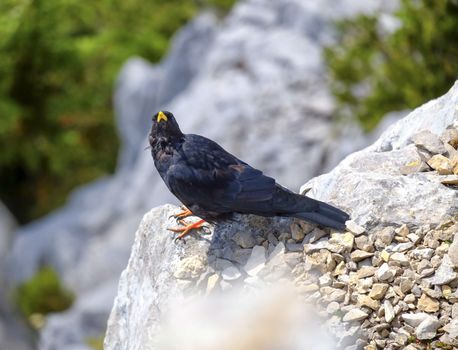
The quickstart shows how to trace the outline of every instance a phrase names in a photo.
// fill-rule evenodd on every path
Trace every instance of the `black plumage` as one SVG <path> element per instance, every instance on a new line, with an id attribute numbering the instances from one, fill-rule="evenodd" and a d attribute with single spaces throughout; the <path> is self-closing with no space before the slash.
<path id="1" fill-rule="evenodd" d="M 152 154 L 156 168 L 170 191 L 195 215 L 209 222 L 215 222 L 219 219 L 229 216 L 234 212 L 264 216 L 281 216 L 294 217 L 339 230 L 343 230 L 349 217 L 345 212 L 330 205 L 292 192 L 276 183 L 276 181 L 227 152 L 214 141 L 198 135 L 182 133 L 172 113 L 162 110 L 153 116 L 153 123 L 149 139 Z"/>

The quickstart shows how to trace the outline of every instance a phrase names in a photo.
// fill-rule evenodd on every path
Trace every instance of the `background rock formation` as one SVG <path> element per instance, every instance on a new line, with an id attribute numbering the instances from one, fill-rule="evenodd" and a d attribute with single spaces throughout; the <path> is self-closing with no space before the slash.
<path id="1" fill-rule="evenodd" d="M 18 316 L 13 310 L 9 298 L 10 297 L 6 282 L 5 269 L 6 257 L 7 253 L 11 248 L 14 236 L 14 232 L 16 228 L 16 222 L 5 206 L 0 201 L 0 344 L 5 348 L 17 350 L 27 350 L 33 348 L 30 339 L 31 334 L 20 320 Z"/>

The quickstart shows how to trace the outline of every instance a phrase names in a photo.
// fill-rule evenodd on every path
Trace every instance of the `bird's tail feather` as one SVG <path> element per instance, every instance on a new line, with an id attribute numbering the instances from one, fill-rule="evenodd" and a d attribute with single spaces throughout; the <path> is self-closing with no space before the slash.
<path id="1" fill-rule="evenodd" d="M 350 216 L 348 214 L 341 210 L 324 202 L 318 201 L 318 213 L 322 214 L 337 221 L 343 221 L 345 224 L 345 221 L 349 220 Z"/>
<path id="2" fill-rule="evenodd" d="M 304 212 L 300 213 L 295 213 L 294 217 L 315 223 L 324 226 L 333 228 L 339 231 L 343 231 L 345 228 L 345 220 L 341 218 L 335 219 L 328 216 L 327 214 L 323 214 L 318 212 Z"/>
<path id="3" fill-rule="evenodd" d="M 321 225 L 330 227 L 335 229 L 341 231 L 345 229 L 345 222 L 350 218 L 348 214 L 343 211 L 328 204 L 320 201 L 315 200 L 316 204 L 315 209 L 310 211 L 295 213 L 294 216 L 295 217 L 307 220 Z"/>

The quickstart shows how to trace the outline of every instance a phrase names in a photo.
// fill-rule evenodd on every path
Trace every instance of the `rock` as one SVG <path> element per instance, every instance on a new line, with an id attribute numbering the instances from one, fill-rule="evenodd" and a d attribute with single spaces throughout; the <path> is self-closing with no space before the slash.
<path id="1" fill-rule="evenodd" d="M 356 250 L 351 253 L 351 260 L 357 262 L 361 261 L 369 257 L 371 257 L 375 254 L 361 250 Z"/>
<path id="2" fill-rule="evenodd" d="M 452 306 L 452 310 L 451 315 L 452 318 L 458 318 L 458 303 L 454 303 Z"/>
<path id="3" fill-rule="evenodd" d="M 265 266 L 258 274 L 263 277 L 272 281 L 275 281 L 289 274 L 292 269 L 286 264 L 285 257 L 285 245 L 281 241 L 270 254 L 267 262 Z"/>
<path id="4" fill-rule="evenodd" d="M 449 335 L 452 339 L 458 339 L 458 317 L 454 317 L 448 324 L 446 324 L 443 328 Z"/>
<path id="5" fill-rule="evenodd" d="M 354 242 L 358 249 L 368 252 L 374 252 L 374 248 L 372 240 L 370 237 L 363 235 L 355 238 Z"/>
<path id="6" fill-rule="evenodd" d="M 405 237 L 407 237 L 410 232 L 408 226 L 405 224 L 404 224 L 399 228 L 394 231 L 400 236 Z"/>
<path id="7" fill-rule="evenodd" d="M 418 326 L 415 332 L 416 335 L 418 339 L 422 340 L 431 339 L 435 337 L 436 336 L 436 332 L 440 325 L 439 320 L 438 322 L 437 317 L 429 316 L 421 322 Z"/>
<path id="8" fill-rule="evenodd" d="M 366 278 L 368 279 L 363 279 L 358 281 L 357 286 L 357 291 L 360 293 L 365 293 L 369 291 L 373 285 L 373 279 L 371 278 Z"/>
<path id="9" fill-rule="evenodd" d="M 430 260 L 432 257 L 434 253 L 434 250 L 430 248 L 417 248 L 411 251 L 412 256 L 417 259 L 423 259 Z"/>
<path id="10" fill-rule="evenodd" d="M 385 318 L 386 322 L 390 323 L 395 317 L 396 315 L 393 307 L 389 300 L 385 300 L 384 303 Z"/>
<path id="11" fill-rule="evenodd" d="M 360 235 L 364 233 L 365 231 L 364 227 L 363 227 L 359 225 L 355 222 L 352 220 L 350 220 L 346 222 L 346 227 L 348 230 L 356 235 Z"/>
<path id="12" fill-rule="evenodd" d="M 447 143 L 444 143 L 444 145 L 446 149 L 446 153 L 445 155 L 451 160 L 453 164 L 457 164 L 458 160 L 458 149 L 455 149 L 454 147 Z"/>
<path id="13" fill-rule="evenodd" d="M 216 289 L 217 289 L 218 284 L 220 281 L 220 275 L 216 274 L 210 275 L 207 281 L 207 285 L 206 290 L 207 294 L 211 293 L 212 292 Z"/>
<path id="14" fill-rule="evenodd" d="M 346 293 L 344 290 L 330 287 L 323 287 L 319 290 L 321 291 L 323 296 L 323 300 L 327 301 L 328 302 L 341 302 L 344 300 Z"/>
<path id="15" fill-rule="evenodd" d="M 178 279 L 195 279 L 199 277 L 206 269 L 206 261 L 204 257 L 200 256 L 189 256 L 191 257 L 186 257 L 177 264 L 176 270 L 174 273 L 174 277 Z"/>
<path id="16" fill-rule="evenodd" d="M 442 134 L 440 138 L 443 143 L 446 143 L 450 145 L 455 149 L 458 149 L 458 130 L 454 128 L 447 128 Z"/>
<path id="17" fill-rule="evenodd" d="M 413 135 L 412 139 L 416 146 L 424 149 L 433 154 L 441 154 L 446 152 L 443 142 L 441 141 L 439 137 L 428 130 L 424 130 L 414 135 Z"/>
<path id="18" fill-rule="evenodd" d="M 227 225 L 220 225 L 203 239 L 189 238 L 185 244 L 174 244 L 172 235 L 165 229 L 175 222 L 169 215 L 176 211 L 176 207 L 169 205 L 153 209 L 145 215 L 135 236 L 135 241 L 127 268 L 121 275 L 118 293 L 109 321 L 105 344 L 105 348 L 115 348 L 138 341 L 142 344 L 147 344 L 155 333 L 160 322 L 169 309 L 197 290 L 206 289 L 212 284 L 212 276 L 221 275 L 220 285 L 223 293 L 229 289 L 234 278 L 240 277 L 240 273 L 232 262 L 214 256 L 226 246 L 235 244 L 231 238 L 243 229 L 249 229 L 260 234 L 263 227 L 267 227 L 274 232 L 283 232 L 289 228 L 291 221 L 282 219 L 276 220 L 266 219 L 253 216 L 235 216 L 234 221 Z M 284 245 L 280 242 L 270 255 L 271 262 L 280 259 L 284 254 Z M 258 247 L 253 255 L 260 257 L 263 248 Z M 173 274 L 190 279 L 185 280 L 177 279 Z M 105 300 L 110 303 L 110 297 Z M 134 338 L 129 338 L 134 334 Z"/>
<path id="19" fill-rule="evenodd" d="M 416 300 L 416 299 L 415 295 L 411 294 L 409 294 L 405 296 L 404 301 L 405 302 L 408 304 L 413 304 Z M 413 308 L 415 307 L 414 305 Z"/>
<path id="20" fill-rule="evenodd" d="M 375 234 L 376 239 L 375 241 L 375 245 L 378 249 L 382 249 L 391 244 L 392 241 L 395 235 L 395 231 L 393 227 L 386 227 L 380 231 Z"/>
<path id="21" fill-rule="evenodd" d="M 430 297 L 423 293 L 419 300 L 417 306 L 419 310 L 424 311 L 429 313 L 433 313 L 439 310 L 439 305 L 441 304 L 437 300 Z"/>
<path id="22" fill-rule="evenodd" d="M 382 264 L 375 274 L 377 278 L 381 281 L 387 281 L 394 277 L 393 273 L 387 263 L 383 263 L 385 264 Z"/>
<path id="23" fill-rule="evenodd" d="M 384 262 L 388 262 L 390 257 L 390 254 L 385 250 L 384 250 L 380 253 L 380 257 Z"/>
<path id="24" fill-rule="evenodd" d="M 376 268 L 372 266 L 363 266 L 358 270 L 356 274 L 359 279 L 369 277 L 374 275 L 376 271 Z"/>
<path id="25" fill-rule="evenodd" d="M 315 284 L 308 284 L 310 285 L 301 286 L 299 290 L 300 290 L 301 293 L 306 294 L 311 294 L 319 290 L 319 286 Z"/>
<path id="26" fill-rule="evenodd" d="M 304 243 L 309 243 L 311 244 L 317 241 L 323 237 L 327 235 L 327 233 L 320 229 L 316 228 L 314 229 L 313 229 L 311 233 L 310 233 L 305 236 Z"/>
<path id="27" fill-rule="evenodd" d="M 333 281 L 330 274 L 328 273 L 325 274 L 319 277 L 319 282 L 320 286 L 329 286 L 331 285 Z"/>
<path id="28" fill-rule="evenodd" d="M 237 232 L 232 238 L 233 241 L 242 248 L 252 248 L 256 245 L 256 241 L 254 237 L 251 232 L 245 231 L 241 231 L 243 232 Z"/>
<path id="29" fill-rule="evenodd" d="M 326 309 L 327 313 L 329 314 L 333 314 L 340 310 L 340 306 L 338 302 L 332 302 L 330 303 L 329 303 Z"/>
<path id="30" fill-rule="evenodd" d="M 437 182 L 437 175 L 428 173 L 417 173 L 404 177 L 399 170 L 402 166 L 418 158 L 417 146 L 410 144 L 411 138 L 420 131 L 427 130 L 434 134 L 440 134 L 456 120 L 456 111 L 454 107 L 458 101 L 458 83 L 455 83 L 451 90 L 445 95 L 420 107 L 398 122 L 394 124 L 372 145 L 362 151 L 350 155 L 329 173 L 311 180 L 302 187 L 311 189 L 306 195 L 322 200 L 337 203 L 343 208 L 351 208 L 351 216 L 358 219 L 358 223 L 365 227 L 366 231 L 391 226 L 395 223 L 404 223 L 411 227 L 418 227 L 426 223 L 437 225 L 446 217 L 458 211 L 458 203 L 455 192 Z M 436 203 L 433 211 L 425 211 L 424 208 L 429 208 L 432 202 Z M 377 239 L 375 243 L 378 250 Z"/>
<path id="31" fill-rule="evenodd" d="M 428 161 L 428 165 L 435 170 L 441 175 L 448 175 L 453 174 L 453 163 L 447 158 L 439 154 L 434 156 Z"/>
<path id="32" fill-rule="evenodd" d="M 454 267 L 458 267 L 458 233 L 456 234 L 455 235 L 453 241 L 449 248 L 448 255 L 449 258 Z"/>
<path id="33" fill-rule="evenodd" d="M 360 321 L 368 317 L 368 314 L 365 312 L 356 308 L 354 308 L 345 314 L 342 321 L 347 322 Z"/>
<path id="34" fill-rule="evenodd" d="M 305 235 L 311 232 L 315 227 L 316 226 L 312 224 L 301 220 L 295 220 L 291 225 L 291 230 L 292 238 L 297 241 L 301 241 L 304 239 Z"/>
<path id="35" fill-rule="evenodd" d="M 409 261 L 408 257 L 404 254 L 403 253 L 395 252 L 390 256 L 390 260 L 398 263 L 402 266 L 409 266 Z"/>
<path id="36" fill-rule="evenodd" d="M 414 284 L 414 281 L 411 279 L 407 277 L 401 277 L 400 284 L 400 286 L 401 292 L 405 294 L 411 290 Z"/>
<path id="37" fill-rule="evenodd" d="M 309 270 L 315 269 L 322 273 L 325 273 L 332 270 L 336 267 L 336 263 L 332 259 L 331 253 L 326 250 L 320 250 L 311 254 L 310 254 L 305 257 L 305 261 L 306 269 Z"/>
<path id="38" fill-rule="evenodd" d="M 390 247 L 390 251 L 393 252 L 403 252 L 408 250 L 412 248 L 413 247 L 413 243 L 411 242 L 406 242 L 404 243 L 400 243 Z"/>
<path id="39" fill-rule="evenodd" d="M 379 300 L 383 298 L 388 289 L 389 285 L 385 283 L 375 283 L 372 288 L 368 296 L 376 300 Z"/>
<path id="40" fill-rule="evenodd" d="M 7 254 L 11 249 L 14 238 L 14 232 L 16 228 L 16 221 L 4 204 L 0 200 L 0 342 L 2 349 L 27 350 L 34 348 L 33 343 L 35 336 L 23 320 L 23 316 L 17 314 L 15 305 L 11 305 L 10 297 L 11 293 L 6 282 L 5 269 L 5 265 L 7 258 Z"/>
<path id="41" fill-rule="evenodd" d="M 405 313 L 407 314 L 402 314 L 402 317 L 405 322 L 409 325 L 413 327 L 416 327 L 429 317 L 430 317 L 430 315 L 426 313 Z"/>
<path id="42" fill-rule="evenodd" d="M 4 261 L 7 253 L 11 246 L 13 240 L 14 232 L 17 226 L 16 221 L 12 215 L 4 205 L 1 201 L 0 203 L 0 233 L 1 231 L 0 238 L 0 267 L 4 267 Z M 0 280 L 3 280 L 4 274 L 4 269 L 0 268 Z"/>
<path id="43" fill-rule="evenodd" d="M 265 248 L 262 246 L 254 246 L 251 255 L 246 264 L 244 268 L 247 273 L 251 276 L 255 276 L 260 271 L 264 268 L 266 260 L 266 255 Z"/>
<path id="44" fill-rule="evenodd" d="M 335 244 L 341 247 L 342 252 L 344 251 L 348 251 L 349 253 L 353 247 L 354 242 L 354 238 L 353 234 L 352 234 L 348 232 L 342 234 L 340 233 L 333 233 L 329 241 L 330 244 Z"/>
<path id="45" fill-rule="evenodd" d="M 368 296 L 364 295 L 358 295 L 357 300 L 358 306 L 363 307 L 361 306 L 365 306 L 370 308 L 373 310 L 378 310 L 380 306 L 380 302 L 377 300 L 375 300 Z"/>
<path id="46" fill-rule="evenodd" d="M 333 272 L 333 275 L 336 276 L 346 275 L 348 271 L 347 270 L 346 263 L 345 265 L 344 261 L 341 261 L 335 268 Z"/>
<path id="47" fill-rule="evenodd" d="M 444 333 L 438 340 L 444 344 L 456 347 L 458 347 L 458 342 L 456 338 L 452 338 L 446 333 Z"/>
<path id="48" fill-rule="evenodd" d="M 433 277 L 429 279 L 430 283 L 434 285 L 441 285 L 449 283 L 457 279 L 458 275 L 454 271 L 452 262 L 449 256 L 450 255 L 444 255 L 441 264 L 437 270 L 436 271 Z"/>
<path id="49" fill-rule="evenodd" d="M 400 168 L 400 171 L 402 175 L 408 175 L 426 171 L 430 170 L 429 166 L 422 160 L 419 155 L 418 159 L 411 161 Z"/>
<path id="50" fill-rule="evenodd" d="M 229 266 L 225 268 L 221 273 L 222 278 L 226 281 L 230 281 L 235 280 L 241 277 L 241 274 L 239 270 L 234 266 Z"/>
<path id="51" fill-rule="evenodd" d="M 453 186 L 458 185 L 458 172 L 457 175 L 453 175 L 443 176 L 440 178 L 440 182 L 444 185 L 449 185 Z M 456 173 L 455 168 L 454 168 L 453 172 Z"/>
<path id="52" fill-rule="evenodd" d="M 416 244 L 420 239 L 421 238 L 417 235 L 413 233 L 411 233 L 406 236 L 411 240 L 413 244 Z"/>

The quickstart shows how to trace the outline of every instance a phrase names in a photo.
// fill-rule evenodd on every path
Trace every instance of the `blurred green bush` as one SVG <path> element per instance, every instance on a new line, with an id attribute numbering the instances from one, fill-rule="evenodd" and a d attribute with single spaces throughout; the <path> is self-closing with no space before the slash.
<path id="1" fill-rule="evenodd" d="M 372 129 L 387 112 L 416 107 L 429 100 L 444 94 L 458 77 L 458 0 L 401 0 L 399 10 L 393 15 L 398 27 L 391 33 L 384 31 L 378 16 L 362 16 L 337 23 L 339 41 L 337 45 L 327 48 L 325 55 L 330 73 L 332 90 L 338 102 L 338 113 L 344 116 L 356 117 L 367 131 Z"/>
<path id="2" fill-rule="evenodd" d="M 154 62 L 159 60 L 167 50 L 171 35 L 203 7 L 215 7 L 217 11 L 227 11 L 235 0 L 152 0 L 146 1 L 136 0 L 122 1 L 106 0 L 92 1 L 70 0 L 1 0 L 0 8 L 0 197 L 22 223 L 38 217 L 63 203 L 68 192 L 76 186 L 113 171 L 118 147 L 118 143 L 112 117 L 111 98 L 114 79 L 123 62 L 130 56 L 139 55 Z"/>
<path id="3" fill-rule="evenodd" d="M 64 288 L 61 284 L 57 274 L 51 267 L 43 267 L 31 278 L 17 287 L 13 293 L 16 305 L 34 328 L 38 329 L 42 327 L 44 323 L 44 316 L 52 312 L 58 312 L 66 310 L 72 305 L 74 298 L 73 293 Z"/>
<path id="4" fill-rule="evenodd" d="M 103 350 L 104 340 L 104 335 L 102 335 L 98 337 L 94 337 L 88 338 L 86 340 L 86 344 L 90 347 L 95 350 Z"/>

